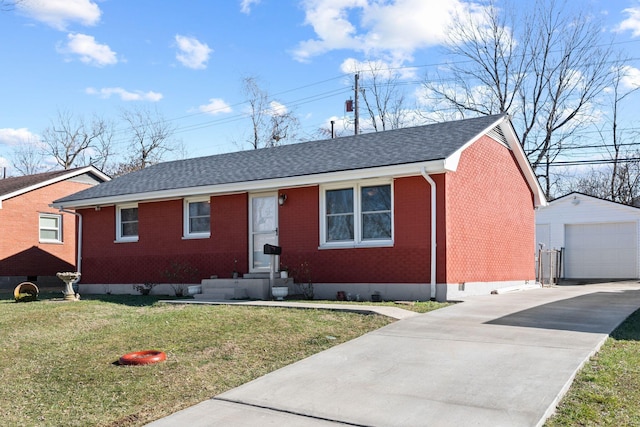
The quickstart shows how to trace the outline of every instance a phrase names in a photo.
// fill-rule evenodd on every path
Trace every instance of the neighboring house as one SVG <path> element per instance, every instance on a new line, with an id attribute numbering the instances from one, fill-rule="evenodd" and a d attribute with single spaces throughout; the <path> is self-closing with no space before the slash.
<path id="1" fill-rule="evenodd" d="M 167 282 L 168 271 L 198 272 L 198 280 L 184 276 L 180 281 L 193 283 L 210 276 L 229 277 L 236 268 L 241 274 L 269 272 L 271 257 L 262 253 L 265 242 L 283 247 L 279 267 L 287 265 L 296 280 L 314 282 L 316 296 L 334 299 L 338 290 L 368 298 L 375 290 L 385 299 L 425 300 L 435 294 L 440 301 L 534 281 L 534 208 L 547 203 L 506 114 L 436 124 L 163 163 L 118 178 L 82 192 L 56 200 L 54 206 L 78 211 L 84 222 L 82 293 L 108 288 L 130 292 L 131 284 Z"/>
<path id="2" fill-rule="evenodd" d="M 76 270 L 76 215 L 63 212 L 49 205 L 55 200 L 68 195 L 94 186 L 110 179 L 92 166 L 3 179 L 0 180 L 0 285 L 11 287 L 25 280 L 30 280 L 39 284 L 60 283 L 54 275 L 60 271 Z"/>
<path id="3" fill-rule="evenodd" d="M 545 248 L 562 250 L 562 268 L 559 276 L 566 279 L 640 279 L 639 237 L 638 226 L 640 219 L 640 209 L 625 205 L 574 192 L 553 201 L 536 212 L 536 244 L 543 244 Z"/>

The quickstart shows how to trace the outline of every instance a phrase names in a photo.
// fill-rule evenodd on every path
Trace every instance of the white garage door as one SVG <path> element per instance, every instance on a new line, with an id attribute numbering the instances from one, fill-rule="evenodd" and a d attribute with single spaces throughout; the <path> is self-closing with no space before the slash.
<path id="1" fill-rule="evenodd" d="M 602 223 L 600 224 L 565 225 L 565 278 L 638 278 L 637 265 L 637 231 L 635 223 Z"/>

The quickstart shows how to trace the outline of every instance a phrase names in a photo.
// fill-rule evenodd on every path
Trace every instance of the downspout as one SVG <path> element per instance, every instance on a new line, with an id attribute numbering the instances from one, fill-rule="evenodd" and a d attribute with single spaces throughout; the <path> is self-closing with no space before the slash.
<path id="1" fill-rule="evenodd" d="M 59 208 L 60 212 L 68 213 L 74 215 L 79 219 L 78 223 L 77 238 L 77 257 L 76 270 L 79 274 L 81 272 L 82 250 L 82 238 L 83 226 L 82 215 L 74 211 L 65 210 L 64 208 Z M 73 283 L 78 283 L 81 279 L 80 277 Z"/>
<path id="2" fill-rule="evenodd" d="M 421 173 L 424 178 L 429 184 L 431 188 L 431 261 L 431 266 L 430 270 L 431 274 L 430 278 L 431 282 L 430 296 L 434 299 L 436 292 L 436 269 L 437 261 L 436 255 L 437 243 L 437 239 L 436 235 L 437 231 L 436 212 L 437 212 L 436 195 L 436 183 L 428 174 L 425 167 L 423 167 Z"/>

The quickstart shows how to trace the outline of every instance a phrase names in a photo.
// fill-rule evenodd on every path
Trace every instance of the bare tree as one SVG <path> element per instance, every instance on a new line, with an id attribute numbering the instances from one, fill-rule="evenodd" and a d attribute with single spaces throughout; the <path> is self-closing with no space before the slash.
<path id="1" fill-rule="evenodd" d="M 114 168 L 130 171 L 142 169 L 150 165 L 155 164 L 163 160 L 167 154 L 179 148 L 178 143 L 173 137 L 175 130 L 175 126 L 168 121 L 156 110 L 152 111 L 147 108 L 139 108 L 130 110 L 122 110 L 121 116 L 127 126 L 126 132 L 129 140 L 129 154 L 126 162 Z"/>
<path id="2" fill-rule="evenodd" d="M 104 121 L 104 130 L 95 140 L 90 155 L 89 163 L 102 171 L 108 170 L 110 164 L 117 155 L 114 148 L 113 140 L 115 133 L 115 127 L 112 121 Z"/>
<path id="3" fill-rule="evenodd" d="M 248 141 L 253 149 L 276 146 L 281 144 L 288 140 L 295 139 L 299 125 L 298 118 L 283 105 L 270 97 L 269 93 L 259 85 L 257 78 L 249 76 L 242 79 L 242 89 L 249 107 L 247 113 L 251 121 L 251 132 Z"/>
<path id="4" fill-rule="evenodd" d="M 631 139 L 618 128 L 618 119 L 623 100 L 638 90 L 639 86 L 627 87 L 622 83 L 628 76 L 629 68 L 624 66 L 614 66 L 612 70 L 612 82 L 609 88 L 609 93 L 611 106 L 610 115 L 599 130 L 602 143 L 608 153 L 608 158 L 603 160 L 606 164 L 592 168 L 590 172 L 581 176 L 573 182 L 571 190 L 578 191 L 597 197 L 631 205 L 635 203 L 640 197 L 640 154 Z"/>
<path id="5" fill-rule="evenodd" d="M 621 165 L 621 152 L 624 146 L 625 139 L 618 128 L 618 116 L 622 101 L 628 96 L 637 91 L 640 87 L 636 86 L 628 89 L 623 88 L 623 80 L 628 76 L 629 68 L 622 66 L 616 66 L 613 70 L 613 81 L 611 87 L 611 117 L 609 122 L 611 127 L 610 136 L 611 143 L 608 149 L 610 155 L 613 161 L 609 181 L 609 198 L 614 201 L 630 204 L 639 196 L 640 188 L 637 187 L 639 176 L 634 176 L 633 171 L 636 165 L 625 162 Z M 601 131 L 601 135 L 606 143 L 605 133 Z M 634 157 L 634 154 L 627 152 L 627 157 Z"/>
<path id="6" fill-rule="evenodd" d="M 87 164 L 87 156 L 91 151 L 96 141 L 100 139 L 104 134 L 106 129 L 106 123 L 102 118 L 94 117 L 90 122 L 79 116 L 75 116 L 71 113 L 67 111 L 59 111 L 56 119 L 52 121 L 50 126 L 43 131 L 42 136 L 43 149 L 45 154 L 52 156 L 59 165 L 65 169 L 69 169 L 73 167 L 82 166 Z"/>
<path id="7" fill-rule="evenodd" d="M 45 167 L 44 160 L 45 156 L 43 150 L 37 146 L 37 142 L 33 141 L 28 141 L 18 146 L 13 150 L 12 157 L 12 165 L 21 175 L 30 175 L 45 172 L 47 168 Z"/>
<path id="8" fill-rule="evenodd" d="M 436 99 L 435 105 L 458 115 L 508 113 L 512 116 L 517 128 L 521 130 L 521 142 L 539 178 L 543 179 L 546 195 L 551 196 L 553 182 L 549 168 L 551 162 L 574 143 L 573 132 L 590 119 L 596 99 L 609 84 L 611 49 L 604 42 L 600 23 L 587 13 L 565 9 L 566 4 L 556 0 L 546 0 L 539 2 L 531 2 L 532 10 L 522 6 L 499 8 L 494 4 L 485 9 L 483 16 L 458 16 L 449 32 L 447 50 L 452 56 L 447 75 L 439 75 L 438 79 L 425 81 L 426 94 Z M 452 77 L 452 84 L 441 83 L 447 77 Z"/>
<path id="9" fill-rule="evenodd" d="M 365 107 L 368 114 L 369 121 L 372 127 L 376 131 L 381 131 L 400 128 L 404 126 L 407 114 L 407 110 L 404 106 L 405 102 L 405 96 L 400 87 L 400 83 L 401 75 L 395 70 L 391 69 L 376 61 L 367 61 L 363 69 L 358 72 L 361 79 L 361 86 L 360 90 Z"/>

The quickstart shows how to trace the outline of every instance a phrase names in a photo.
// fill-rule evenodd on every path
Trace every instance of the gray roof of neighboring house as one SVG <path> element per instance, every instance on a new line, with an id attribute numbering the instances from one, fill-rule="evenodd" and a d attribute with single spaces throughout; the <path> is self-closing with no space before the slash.
<path id="1" fill-rule="evenodd" d="M 234 152 L 230 153 L 161 163 L 114 179 L 78 193 L 59 199 L 56 203 L 168 190 L 302 176 L 422 162 L 447 158 L 471 140 L 506 116 L 502 114 L 393 130 L 279 146 L 272 148 Z"/>
<path id="2" fill-rule="evenodd" d="M 76 168 L 63 170 L 52 171 L 43 173 L 0 179 L 0 200 L 29 191 L 59 180 L 72 179 L 77 179 L 78 175 L 85 174 L 90 174 L 94 181 L 104 181 L 110 179 L 93 167 L 84 166 Z"/>

